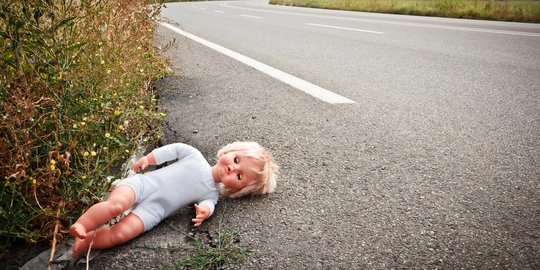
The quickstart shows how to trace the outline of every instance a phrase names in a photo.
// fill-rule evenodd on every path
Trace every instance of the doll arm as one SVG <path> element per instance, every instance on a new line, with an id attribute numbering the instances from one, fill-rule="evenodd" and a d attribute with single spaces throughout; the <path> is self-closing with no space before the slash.
<path id="1" fill-rule="evenodd" d="M 192 154 L 201 153 L 193 147 L 185 144 L 179 143 L 175 143 L 173 144 L 169 144 L 153 150 L 154 157 L 157 165 L 160 165 L 165 162 L 184 158 Z"/>
<path id="2" fill-rule="evenodd" d="M 132 170 L 138 173 L 143 169 L 144 170 L 147 166 L 151 165 L 150 166 L 156 165 L 156 161 L 153 153 L 151 153 L 141 158 L 132 166 Z"/>

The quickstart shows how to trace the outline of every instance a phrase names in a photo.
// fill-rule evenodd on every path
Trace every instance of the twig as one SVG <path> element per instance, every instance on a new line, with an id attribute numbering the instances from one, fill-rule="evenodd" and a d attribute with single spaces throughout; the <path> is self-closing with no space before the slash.
<path id="1" fill-rule="evenodd" d="M 56 236 L 57 236 L 60 224 L 59 218 L 60 214 L 60 208 L 58 208 L 57 211 L 56 215 L 57 219 L 56 222 L 53 236 L 53 240 L 52 244 L 51 253 L 48 264 L 48 270 L 51 270 L 53 259 L 54 261 L 54 257 L 56 249 L 56 245 L 57 241 Z"/>
<path id="2" fill-rule="evenodd" d="M 97 229 L 95 229 L 94 232 L 92 240 L 89 245 L 86 257 L 86 270 L 89 270 L 90 260 L 90 255 L 92 248 L 96 235 Z"/>
<path id="3" fill-rule="evenodd" d="M 39 208 L 43 210 L 44 208 L 41 206 L 37 196 L 37 185 L 33 185 L 34 197 L 37 204 Z M 57 217 L 58 219 L 58 214 Z M 57 223 L 58 225 L 58 220 Z"/>

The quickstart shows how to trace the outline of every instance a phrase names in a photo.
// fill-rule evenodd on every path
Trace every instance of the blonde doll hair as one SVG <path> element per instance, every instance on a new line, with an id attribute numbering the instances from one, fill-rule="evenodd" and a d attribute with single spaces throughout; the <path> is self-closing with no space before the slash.
<path id="1" fill-rule="evenodd" d="M 253 183 L 234 193 L 229 189 L 222 185 L 221 186 L 224 194 L 231 198 L 238 198 L 249 194 L 254 195 L 260 195 L 274 192 L 276 185 L 276 177 L 279 167 L 273 160 L 271 153 L 257 143 L 255 142 L 234 142 L 225 146 L 218 151 L 217 156 L 218 160 L 221 155 L 230 152 L 238 152 L 254 161 L 260 165 L 260 168 L 253 169 L 259 177 Z"/>

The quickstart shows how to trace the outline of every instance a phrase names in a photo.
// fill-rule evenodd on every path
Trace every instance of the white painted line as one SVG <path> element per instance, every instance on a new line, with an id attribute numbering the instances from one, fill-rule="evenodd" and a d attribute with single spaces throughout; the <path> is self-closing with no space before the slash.
<path id="1" fill-rule="evenodd" d="M 220 10 L 213 10 L 213 12 L 223 14 L 224 12 Z"/>
<path id="2" fill-rule="evenodd" d="M 160 22 L 160 24 L 167 28 L 192 40 L 224 54 L 234 59 L 265 73 L 306 93 L 321 100 L 332 104 L 345 103 L 356 103 L 349 99 L 327 90 L 311 83 L 289 74 L 272 67 L 253 59 L 216 44 L 194 35 L 165 22 Z"/>
<path id="3" fill-rule="evenodd" d="M 344 30 L 348 30 L 353 31 L 370 33 L 377 34 L 385 34 L 382 32 L 374 31 L 358 29 L 354 28 L 343 27 L 337 26 L 326 25 L 311 23 L 306 23 L 306 25 L 308 25 L 322 27 L 337 29 Z"/>
<path id="4" fill-rule="evenodd" d="M 199 8 L 202 10 L 206 10 L 206 8 Z"/>
<path id="5" fill-rule="evenodd" d="M 499 30 L 483 28 L 466 27 L 454 26 L 449 26 L 429 24 L 417 23 L 408 23 L 404 22 L 399 24 L 404 25 L 417 26 L 421 27 L 439 29 L 453 30 L 464 31 L 477 32 L 488 33 L 501 34 L 512 35 L 527 36 L 536 37 L 540 37 L 540 34 L 537 33 L 523 32 L 504 30 Z"/>
<path id="6" fill-rule="evenodd" d="M 245 17 L 257 19 L 263 19 L 263 17 L 248 15 L 242 15 L 240 16 Z"/>

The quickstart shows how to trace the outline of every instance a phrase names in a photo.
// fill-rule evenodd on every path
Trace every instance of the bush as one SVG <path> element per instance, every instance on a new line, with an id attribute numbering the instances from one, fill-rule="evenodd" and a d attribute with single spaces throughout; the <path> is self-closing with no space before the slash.
<path id="1" fill-rule="evenodd" d="M 110 186 L 107 176 L 119 174 L 119 165 L 135 152 L 142 143 L 151 144 L 159 140 L 162 115 L 158 110 L 150 84 L 165 73 L 165 65 L 152 45 L 156 18 L 162 6 L 143 0 L 4 0 L 0 5 L 0 97 L 1 117 L 0 198 L 1 239 L 0 253 L 18 238 L 31 242 L 61 237 L 67 232 L 67 227 L 88 207 L 101 199 Z M 55 235 L 55 226 L 60 233 Z"/>

